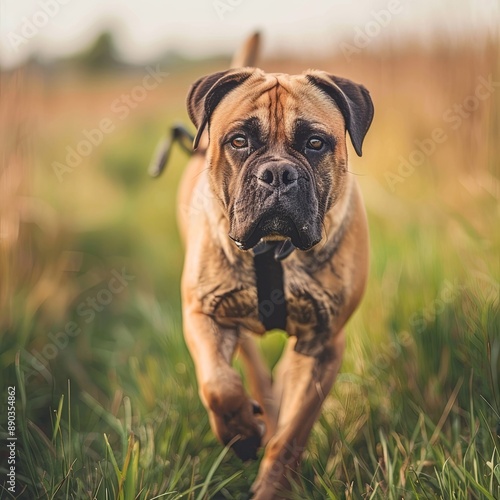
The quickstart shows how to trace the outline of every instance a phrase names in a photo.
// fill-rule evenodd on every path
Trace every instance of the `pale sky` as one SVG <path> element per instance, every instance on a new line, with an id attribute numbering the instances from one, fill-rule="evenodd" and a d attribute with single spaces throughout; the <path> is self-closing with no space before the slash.
<path id="1" fill-rule="evenodd" d="M 464 34 L 474 35 L 486 32 L 500 33 L 500 0 L 220 0 L 0 0 L 0 64 L 8 68 L 18 64 L 35 52 L 46 58 L 69 54 L 85 48 L 103 28 L 111 28 L 115 33 L 120 52 L 125 59 L 139 63 L 172 49 L 200 57 L 216 53 L 230 53 L 246 34 L 258 27 L 265 35 L 265 54 L 274 54 L 280 51 L 308 54 L 325 55 L 339 49 L 342 43 L 355 44 L 360 32 L 365 33 L 370 44 L 376 44 L 388 39 L 400 39 L 411 36 L 425 42 L 434 34 L 452 42 Z"/>

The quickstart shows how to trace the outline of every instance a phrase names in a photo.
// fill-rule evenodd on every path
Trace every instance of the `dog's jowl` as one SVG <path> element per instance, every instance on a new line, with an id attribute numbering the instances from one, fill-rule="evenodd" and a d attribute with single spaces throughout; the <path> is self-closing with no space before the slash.
<path id="1" fill-rule="evenodd" d="M 259 36 L 253 35 L 237 55 L 231 69 L 202 77 L 192 85 L 187 98 L 188 113 L 197 130 L 194 140 L 194 150 L 180 186 L 178 220 L 186 251 L 182 282 L 183 326 L 186 342 L 194 360 L 201 399 L 208 412 L 212 429 L 220 441 L 231 446 L 242 459 L 256 458 L 259 447 L 264 448 L 259 474 L 251 489 L 255 499 L 280 498 L 291 473 L 297 469 L 310 432 L 339 369 L 344 349 L 344 326 L 361 300 L 368 274 L 368 234 L 364 206 L 355 178 L 348 172 L 347 135 L 359 156 L 373 117 L 373 105 L 368 92 L 363 86 L 321 71 L 308 71 L 298 75 L 268 73 L 253 67 Z M 279 327 L 289 334 L 288 345 L 272 376 L 251 337 Z M 242 354 L 250 395 L 231 363 L 237 349 Z"/>

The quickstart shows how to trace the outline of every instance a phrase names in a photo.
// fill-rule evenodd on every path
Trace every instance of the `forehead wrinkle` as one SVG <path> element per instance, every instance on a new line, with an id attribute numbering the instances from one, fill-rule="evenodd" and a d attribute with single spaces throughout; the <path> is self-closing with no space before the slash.
<path id="1" fill-rule="evenodd" d="M 293 138 L 295 124 L 298 119 L 324 124 L 322 128 L 330 131 L 344 126 L 343 116 L 334 101 L 318 92 L 310 92 L 311 87 L 301 75 L 292 76 L 284 74 L 268 74 L 260 76 L 234 90 L 234 99 L 223 99 L 219 107 L 215 109 L 214 114 L 222 114 L 224 120 L 217 121 L 221 127 L 243 122 L 242 117 L 256 117 L 259 121 L 263 137 L 274 142 Z"/>
<path id="2" fill-rule="evenodd" d="M 286 102 L 288 98 L 288 90 L 281 85 L 280 79 L 273 75 L 274 80 L 274 84 L 267 90 L 266 94 L 267 100 L 266 104 L 267 114 L 267 122 L 269 125 L 269 139 L 276 142 L 283 137 L 283 130 L 282 126 L 284 122 L 285 114 Z"/>
<path id="3" fill-rule="evenodd" d="M 225 108 L 224 104 L 231 105 L 232 114 L 236 112 L 238 117 L 234 119 L 234 124 L 242 123 L 241 114 L 251 117 L 255 117 L 258 119 L 263 135 L 268 136 L 270 131 L 270 123 L 268 120 L 269 116 L 266 111 L 272 100 L 269 93 L 275 88 L 278 83 L 277 79 L 271 75 L 263 75 L 264 77 L 256 81 L 249 82 L 248 85 L 243 85 L 235 91 L 239 93 L 235 99 L 238 103 L 238 107 L 234 107 L 234 101 L 221 103 L 221 108 Z"/>

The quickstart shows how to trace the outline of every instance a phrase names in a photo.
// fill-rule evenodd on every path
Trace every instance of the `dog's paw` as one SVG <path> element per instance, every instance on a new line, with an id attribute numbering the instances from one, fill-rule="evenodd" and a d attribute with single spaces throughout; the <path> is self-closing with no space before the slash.
<path id="1" fill-rule="evenodd" d="M 205 386 L 204 397 L 207 403 L 211 426 L 218 439 L 226 445 L 230 444 L 238 457 L 245 461 L 251 459 L 256 459 L 258 450 L 261 445 L 262 439 L 266 432 L 266 427 L 262 417 L 263 411 L 260 405 L 248 397 L 239 378 L 231 378 L 227 377 L 222 381 L 209 387 Z"/>
<path id="2" fill-rule="evenodd" d="M 257 460 L 257 452 L 260 446 L 261 442 L 261 438 L 258 436 L 253 436 L 243 439 L 238 439 L 232 446 L 232 448 L 236 454 L 242 461 L 253 460 Z"/>
<path id="3" fill-rule="evenodd" d="M 218 426 L 218 431 L 224 433 L 220 437 L 225 445 L 232 441 L 232 448 L 238 457 L 244 461 L 257 459 L 257 452 L 261 445 L 262 439 L 266 431 L 266 427 L 263 421 L 259 416 L 263 414 L 262 408 L 257 402 L 247 399 L 242 406 L 237 411 L 226 413 L 223 417 L 223 426 Z"/>

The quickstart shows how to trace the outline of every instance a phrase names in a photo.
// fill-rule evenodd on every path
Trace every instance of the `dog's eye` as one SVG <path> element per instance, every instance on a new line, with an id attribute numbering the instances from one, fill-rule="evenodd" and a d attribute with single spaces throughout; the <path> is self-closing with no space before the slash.
<path id="1" fill-rule="evenodd" d="M 242 135 L 236 135 L 231 139 L 230 143 L 232 147 L 236 149 L 240 149 L 248 147 L 248 141 L 246 137 Z"/>
<path id="2" fill-rule="evenodd" d="M 316 151 L 318 151 L 322 149 L 324 144 L 324 142 L 321 138 L 313 136 L 314 137 L 309 138 L 309 139 L 306 144 L 306 148 Z"/>

